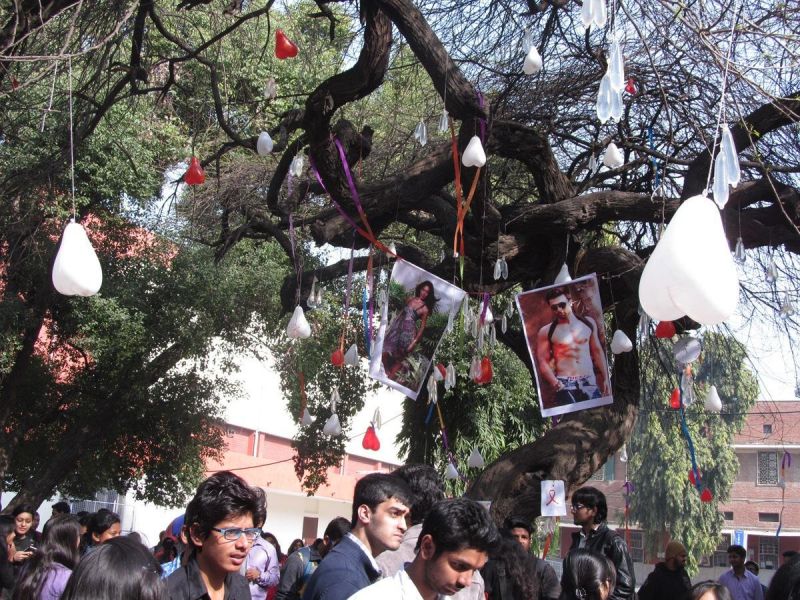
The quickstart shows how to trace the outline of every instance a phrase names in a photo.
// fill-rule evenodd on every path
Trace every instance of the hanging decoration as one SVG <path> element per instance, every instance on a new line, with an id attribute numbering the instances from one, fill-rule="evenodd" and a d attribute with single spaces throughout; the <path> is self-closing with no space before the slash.
<path id="1" fill-rule="evenodd" d="M 506 261 L 504 257 L 499 257 L 496 261 L 494 267 L 493 275 L 495 280 L 506 279 L 508 278 L 508 266 Z"/>
<path id="2" fill-rule="evenodd" d="M 420 143 L 420 145 L 424 147 L 427 143 L 427 128 L 423 120 L 421 118 L 415 129 L 414 133 L 414 137 L 416 141 Z"/>
<path id="3" fill-rule="evenodd" d="M 266 100 L 271 100 L 277 98 L 277 84 L 274 78 L 270 77 L 265 84 L 264 91 L 264 96 Z"/>
<path id="4" fill-rule="evenodd" d="M 323 434 L 333 437 L 340 435 L 342 432 L 340 421 L 336 409 L 337 405 L 340 400 L 338 390 L 335 386 L 332 392 L 330 401 L 331 415 L 326 422 L 323 428 Z"/>
<path id="5" fill-rule="evenodd" d="M 491 360 L 487 355 L 480 359 L 476 356 L 473 360 L 471 371 L 471 377 L 474 383 L 481 385 L 486 385 L 492 382 L 493 376 L 493 369 Z"/>
<path id="6" fill-rule="evenodd" d="M 259 135 L 256 143 L 256 147 L 257 153 L 261 156 L 267 156 L 272 152 L 274 145 L 273 141 L 271 137 L 268 132 L 262 131 Z"/>
<path id="7" fill-rule="evenodd" d="M 301 424 L 305 426 L 311 425 L 315 418 L 310 412 L 306 406 L 303 410 L 301 420 Z"/>
<path id="8" fill-rule="evenodd" d="M 605 27 L 607 20 L 607 11 L 605 3 L 605 0 L 584 0 L 581 13 L 583 26 L 587 29 L 594 25 L 596 27 L 601 28 Z"/>
<path id="9" fill-rule="evenodd" d="M 367 450 L 377 451 L 380 450 L 380 442 L 377 435 L 374 424 L 370 424 L 367 429 L 362 440 L 362 447 Z"/>
<path id="10" fill-rule="evenodd" d="M 634 77 L 629 77 L 625 86 L 625 92 L 631 95 L 636 95 L 638 92 L 638 88 L 635 81 Z"/>
<path id="11" fill-rule="evenodd" d="M 567 512 L 567 508 L 565 488 L 565 482 L 562 480 L 542 480 L 540 483 L 540 514 L 544 517 L 553 517 L 566 516 Z"/>
<path id="12" fill-rule="evenodd" d="M 533 75 L 541 71 L 543 67 L 543 59 L 535 46 L 531 46 L 523 62 L 523 72 L 527 75 Z"/>
<path id="13" fill-rule="evenodd" d="M 291 339 L 308 339 L 311 335 L 311 328 L 304 314 L 302 307 L 298 305 L 296 306 L 287 326 L 286 332 L 288 337 Z"/>
<path id="14" fill-rule="evenodd" d="M 482 468 L 486 465 L 483 457 L 476 445 L 472 450 L 469 456 L 467 461 L 467 465 L 472 468 Z"/>
<path id="15" fill-rule="evenodd" d="M 358 365 L 359 358 L 358 355 L 357 345 L 354 342 L 348 349 L 343 358 L 346 365 L 350 366 L 354 366 Z"/>
<path id="16" fill-rule="evenodd" d="M 627 463 L 629 459 L 627 452 L 627 448 L 625 443 L 623 445 L 620 450 L 619 457 L 620 462 L 625 463 Z"/>
<path id="17" fill-rule="evenodd" d="M 678 209 L 645 266 L 639 285 L 639 296 L 641 304 L 650 317 L 664 321 L 677 319 L 685 315 L 701 324 L 708 325 L 718 324 L 728 319 L 736 309 L 739 296 L 739 283 L 735 265 L 728 246 L 719 211 L 712 201 L 699 195 L 685 200 Z"/>
<path id="18" fill-rule="evenodd" d="M 667 339 L 671 338 L 676 335 L 676 329 L 674 323 L 671 321 L 661 321 L 656 327 L 655 332 L 656 338 Z"/>
<path id="19" fill-rule="evenodd" d="M 789 318 L 796 314 L 796 310 L 790 296 L 787 291 L 784 296 L 779 310 L 779 314 L 780 318 L 785 319 Z"/>
<path id="20" fill-rule="evenodd" d="M 722 411 L 723 406 L 717 390 L 715 386 L 711 385 L 706 396 L 704 403 L 704 407 L 707 411 L 719 413 Z"/>
<path id="21" fill-rule="evenodd" d="M 289 174 L 295 177 L 300 177 L 302 174 L 304 166 L 304 159 L 302 155 L 298 154 L 293 159 L 290 164 L 289 170 Z"/>
<path id="22" fill-rule="evenodd" d="M 188 185 L 199 185 L 204 183 L 205 179 L 205 173 L 197 157 L 192 156 L 187 170 L 183 176 L 183 181 Z"/>
<path id="23" fill-rule="evenodd" d="M 442 113 L 439 119 L 438 124 L 438 133 L 443 134 L 447 132 L 449 128 L 449 115 L 447 109 L 443 107 Z"/>
<path id="24" fill-rule="evenodd" d="M 681 408 L 681 393 L 679 388 L 674 388 L 670 396 L 669 403 L 671 409 L 677 410 Z"/>
<path id="25" fill-rule="evenodd" d="M 621 151 L 613 141 L 607 147 L 603 157 L 603 163 L 607 168 L 613 169 L 621 167 L 624 163 L 624 157 Z"/>
<path id="26" fill-rule="evenodd" d="M 637 335 L 639 339 L 643 342 L 649 337 L 649 332 L 650 320 L 648 315 L 642 310 L 640 305 L 639 310 L 640 315 L 639 320 L 637 327 Z"/>
<path id="27" fill-rule="evenodd" d="M 446 390 L 452 389 L 456 383 L 456 370 L 452 362 L 447 365 L 444 385 Z"/>
<path id="28" fill-rule="evenodd" d="M 768 284 L 773 284 L 777 281 L 778 277 L 778 273 L 777 266 L 774 260 L 774 257 L 770 257 L 769 264 L 765 275 L 765 279 Z"/>
<path id="29" fill-rule="evenodd" d="M 276 30 L 275 43 L 275 56 L 281 60 L 296 57 L 298 53 L 298 48 L 284 33 L 281 29 Z"/>
<path id="30" fill-rule="evenodd" d="M 82 296 L 86 297 L 94 295 L 100 290 L 103 278 L 101 265 L 83 226 L 77 223 L 73 219 L 67 225 L 62 236 L 61 243 L 53 267 L 51 276 L 54 287 L 59 293 L 69 296 Z"/>
<path id="31" fill-rule="evenodd" d="M 673 355 L 678 364 L 687 365 L 698 359 L 702 350 L 702 346 L 699 340 L 692 336 L 687 335 L 678 340 L 673 347 Z"/>
<path id="32" fill-rule="evenodd" d="M 713 494 L 710 489 L 706 487 L 707 488 L 704 488 L 700 495 L 700 498 L 703 503 L 709 503 L 713 501 Z"/>
<path id="33" fill-rule="evenodd" d="M 691 406 L 695 400 L 693 384 L 694 383 L 691 365 L 686 364 L 681 374 L 680 383 L 681 400 L 685 406 Z"/>
<path id="34" fill-rule="evenodd" d="M 741 265 L 745 263 L 746 259 L 746 253 L 744 244 L 741 235 L 737 240 L 735 248 L 734 257 L 736 262 Z"/>
<path id="35" fill-rule="evenodd" d="M 570 275 L 567 264 L 564 263 L 558 273 L 554 281 L 554 285 L 561 285 L 569 283 L 573 281 Z"/>
<path id="36" fill-rule="evenodd" d="M 722 210 L 727 203 L 729 196 L 729 186 L 736 187 L 740 180 L 740 167 L 736 150 L 732 135 L 727 124 L 722 124 L 721 129 L 721 147 L 716 157 L 714 164 L 714 177 L 713 190 L 714 200 Z"/>
<path id="37" fill-rule="evenodd" d="M 444 382 L 446 375 L 446 368 L 442 363 L 438 363 L 432 370 L 432 374 L 436 382 Z"/>
<path id="38" fill-rule="evenodd" d="M 611 350 L 614 355 L 632 351 L 633 347 L 633 343 L 627 335 L 623 331 L 618 329 L 614 332 L 610 346 Z"/>
<path id="39" fill-rule="evenodd" d="M 462 155 L 461 163 L 466 167 L 483 167 L 486 163 L 486 155 L 481 140 L 478 136 L 472 136 Z"/>
<path id="40" fill-rule="evenodd" d="M 459 478 L 459 473 L 451 459 L 448 463 L 445 473 L 445 479 L 449 480 L 453 480 Z"/>
<path id="41" fill-rule="evenodd" d="M 625 502 L 623 518 L 625 537 L 626 543 L 630 548 L 630 500 L 635 488 L 632 482 L 628 481 L 626 473 L 626 478 L 622 487 L 623 489 L 624 502 Z"/>
<path id="42" fill-rule="evenodd" d="M 330 361 L 333 366 L 337 367 L 341 367 L 344 365 L 345 361 L 344 353 L 341 347 L 333 351 L 330 357 Z"/>

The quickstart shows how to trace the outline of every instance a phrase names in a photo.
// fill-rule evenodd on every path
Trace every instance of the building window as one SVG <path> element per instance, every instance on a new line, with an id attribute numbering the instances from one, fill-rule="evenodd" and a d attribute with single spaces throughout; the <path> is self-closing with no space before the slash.
<path id="1" fill-rule="evenodd" d="M 590 479 L 596 481 L 613 481 L 615 476 L 614 461 L 614 455 L 612 455 L 603 466 L 596 472 L 592 475 Z"/>
<path id="2" fill-rule="evenodd" d="M 779 522 L 779 513 L 766 513 L 758 512 L 758 520 L 764 522 L 768 522 L 775 523 Z"/>
<path id="3" fill-rule="evenodd" d="M 761 568 L 772 569 L 776 568 L 778 561 L 778 547 L 776 543 L 772 541 L 765 541 L 761 540 L 759 546 L 759 564 Z"/>
<path id="4" fill-rule="evenodd" d="M 644 561 L 644 533 L 641 531 L 630 531 L 630 541 L 629 552 L 631 557 L 634 562 L 643 563 Z"/>
<path id="5" fill-rule="evenodd" d="M 772 424 L 763 424 L 762 427 L 762 432 L 765 434 L 772 434 Z"/>
<path id="6" fill-rule="evenodd" d="M 731 539 L 730 534 L 723 534 L 721 541 L 715 550 L 712 559 L 714 567 L 729 567 L 727 549 L 731 544 Z"/>
<path id="7" fill-rule="evenodd" d="M 724 511 L 723 514 L 724 520 L 728 521 L 732 521 L 734 518 L 734 513 L 731 511 Z"/>
<path id="8" fill-rule="evenodd" d="M 758 459 L 757 485 L 774 486 L 778 484 L 778 457 L 777 452 L 758 452 Z"/>

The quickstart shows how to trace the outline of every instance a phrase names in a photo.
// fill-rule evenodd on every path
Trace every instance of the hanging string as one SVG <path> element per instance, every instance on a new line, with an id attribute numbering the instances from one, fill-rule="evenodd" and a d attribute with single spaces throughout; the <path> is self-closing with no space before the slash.
<path id="1" fill-rule="evenodd" d="M 55 83 L 57 78 L 58 68 L 58 62 L 56 62 L 54 69 L 53 80 L 51 86 L 50 96 L 48 106 L 43 112 L 42 125 L 41 123 L 40 132 L 44 132 L 46 120 L 47 115 L 52 112 L 52 108 L 54 96 Z"/>
<path id="2" fill-rule="evenodd" d="M 73 120 L 73 100 L 72 77 L 72 69 L 71 56 L 68 60 L 69 69 L 68 84 L 69 114 L 69 138 L 70 160 L 71 182 L 71 192 L 72 210 L 73 216 L 72 221 L 74 222 L 76 218 L 75 185 L 74 160 Z"/>

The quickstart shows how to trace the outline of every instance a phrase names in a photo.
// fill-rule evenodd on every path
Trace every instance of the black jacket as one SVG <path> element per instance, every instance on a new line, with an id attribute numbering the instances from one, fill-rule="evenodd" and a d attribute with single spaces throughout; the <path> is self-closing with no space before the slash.
<path id="1" fill-rule="evenodd" d="M 196 559 L 193 555 L 185 565 L 181 566 L 166 579 L 167 597 L 171 600 L 205 600 L 209 598 L 206 587 L 201 578 L 199 567 Z M 225 580 L 224 600 L 251 600 L 249 585 L 244 577 L 238 573 L 228 573 Z"/>
<path id="2" fill-rule="evenodd" d="M 633 563 L 624 540 L 618 533 L 609 529 L 603 522 L 598 528 L 589 535 L 584 548 L 604 555 L 610 559 L 616 568 L 617 578 L 614 590 L 608 600 L 632 600 L 635 596 L 635 576 Z M 569 571 L 570 554 L 580 548 L 581 530 L 572 534 L 572 545 L 569 552 L 564 560 L 562 579 L 562 588 L 568 585 L 567 578 Z"/>
<path id="3" fill-rule="evenodd" d="M 638 592 L 638 596 L 640 600 L 678 600 L 684 597 L 691 588 L 691 582 L 684 568 L 680 568 L 676 571 L 672 571 L 667 568 L 664 562 L 656 564 L 655 568 L 648 576 Z"/>

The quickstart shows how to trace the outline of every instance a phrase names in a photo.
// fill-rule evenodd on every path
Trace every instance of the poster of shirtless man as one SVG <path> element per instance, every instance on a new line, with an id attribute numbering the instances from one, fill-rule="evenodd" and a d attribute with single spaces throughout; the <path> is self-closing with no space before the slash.
<path id="1" fill-rule="evenodd" d="M 564 284 L 545 287 L 520 293 L 516 297 L 536 378 L 542 416 L 552 416 L 613 403 L 606 353 L 606 341 L 602 309 L 596 275 L 592 274 Z"/>

